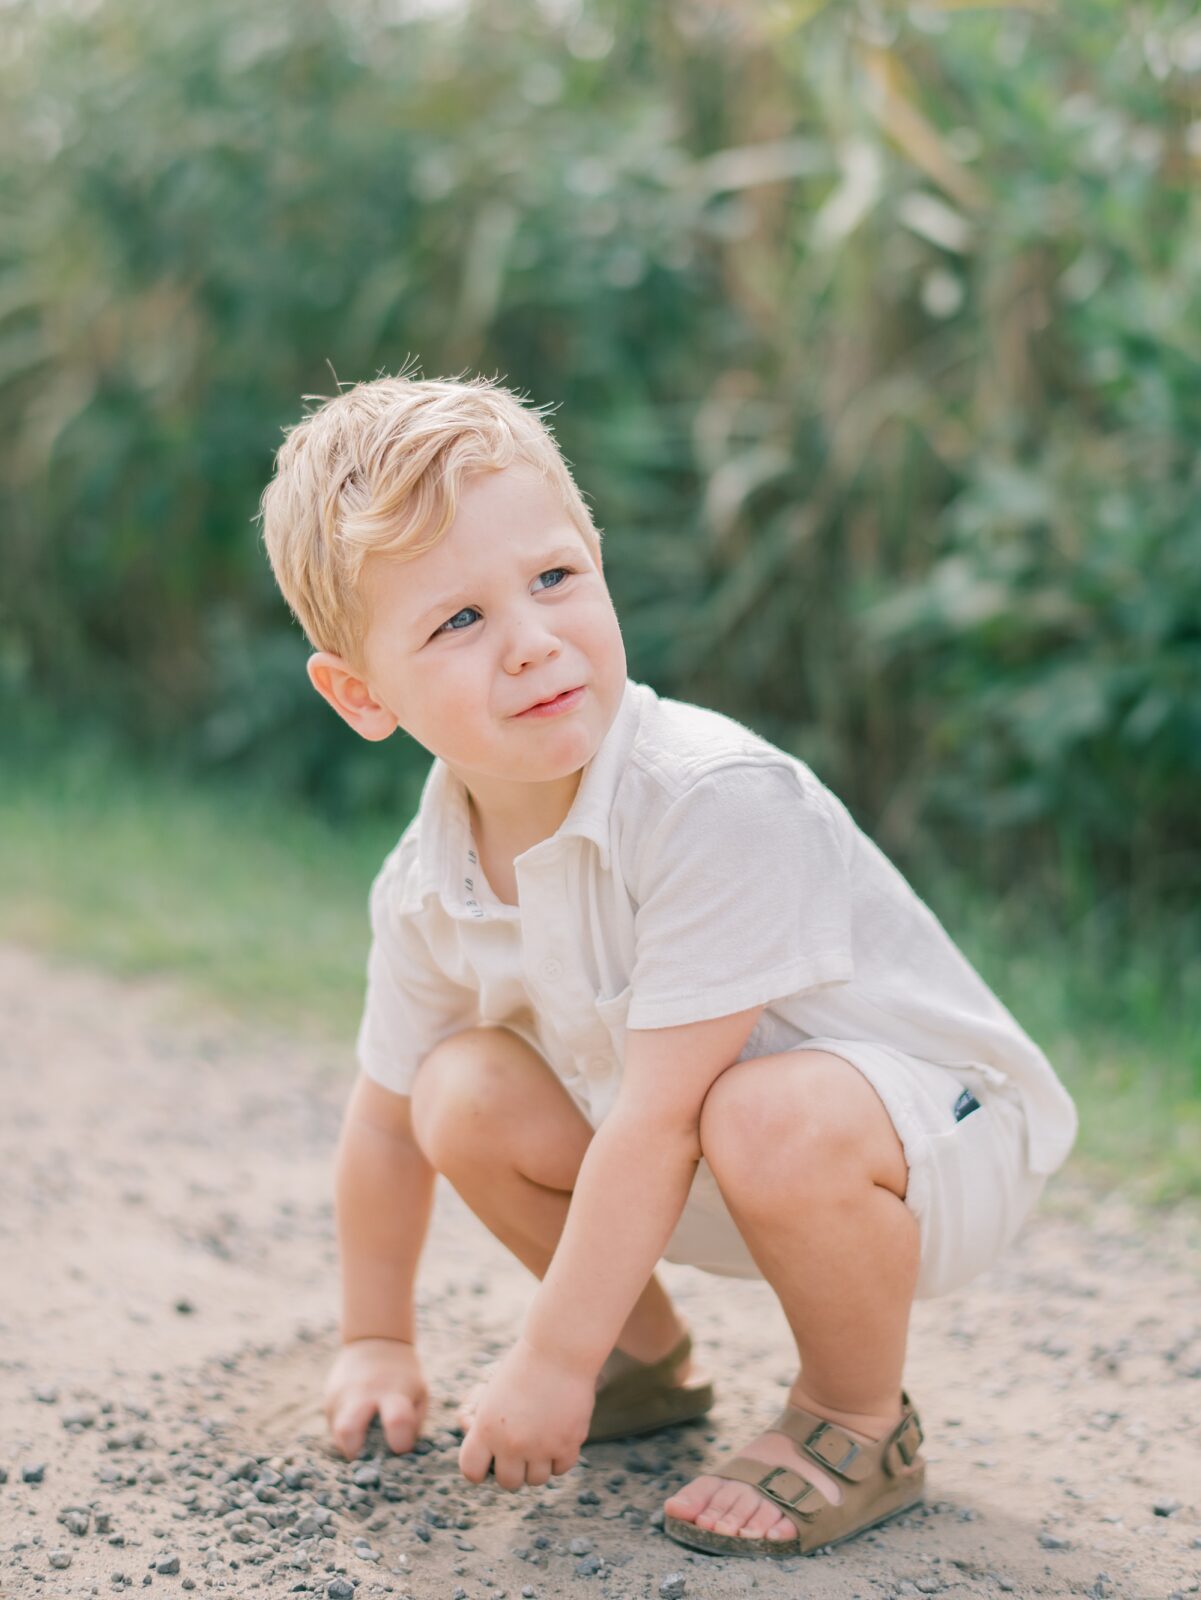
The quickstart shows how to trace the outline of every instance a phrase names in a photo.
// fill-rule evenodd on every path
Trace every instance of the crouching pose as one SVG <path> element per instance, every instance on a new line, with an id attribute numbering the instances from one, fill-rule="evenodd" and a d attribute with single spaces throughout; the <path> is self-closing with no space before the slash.
<path id="1" fill-rule="evenodd" d="M 628 677 L 622 637 L 602 570 L 600 536 L 543 419 L 496 383 L 393 378 L 350 388 L 301 421 L 286 438 L 263 503 L 264 536 L 279 584 L 314 646 L 308 675 L 325 700 L 366 740 L 383 740 L 400 727 L 434 755 L 417 814 L 382 867 L 370 897 L 373 935 L 359 1062 L 337 1158 L 337 1207 L 343 1290 L 342 1345 L 326 1387 L 326 1412 L 337 1446 L 355 1456 L 376 1413 L 393 1451 L 412 1448 L 427 1406 L 412 1301 L 436 1172 L 442 1172 L 495 1235 L 541 1280 L 521 1333 L 466 1412 L 461 1471 L 515 1489 L 568 1471 L 585 1442 L 656 1429 L 706 1412 L 714 1390 L 693 1363 L 688 1333 L 654 1271 L 661 1258 L 771 1285 L 796 1340 L 799 1367 L 784 1411 L 666 1502 L 665 1532 L 704 1551 L 791 1556 L 843 1539 L 915 1505 L 923 1491 L 922 1425 L 902 1383 L 911 1301 L 961 1287 L 1006 1248 L 1074 1141 L 1074 1107 L 1046 1059 L 977 975 L 921 900 L 808 766 L 723 715 L 663 697 Z"/>

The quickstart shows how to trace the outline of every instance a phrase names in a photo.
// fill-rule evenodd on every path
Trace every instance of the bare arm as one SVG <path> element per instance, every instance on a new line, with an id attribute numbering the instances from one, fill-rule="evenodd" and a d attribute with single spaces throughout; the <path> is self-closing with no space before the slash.
<path id="1" fill-rule="evenodd" d="M 360 1073 L 348 1102 L 337 1152 L 335 1190 L 342 1293 L 341 1335 L 343 1343 L 372 1337 L 415 1342 L 414 1289 L 418 1263 L 428 1228 L 435 1174 L 413 1138 L 409 1097 L 395 1094 Z"/>
<path id="2" fill-rule="evenodd" d="M 341 1345 L 325 1384 L 323 1407 L 334 1443 L 349 1460 L 359 1455 L 371 1420 L 377 1413 L 389 1447 L 396 1452 L 410 1451 L 419 1436 L 427 1404 L 427 1391 L 415 1345 L 414 1288 L 418 1262 L 428 1226 L 435 1175 L 412 1137 L 409 1098 L 391 1093 L 362 1073 L 355 1084 L 345 1115 L 337 1156 L 335 1190 L 342 1287 Z"/>
<path id="3" fill-rule="evenodd" d="M 631 1031 L 627 1036 L 622 1084 L 616 1106 L 593 1138 L 581 1167 L 560 1244 L 527 1316 L 524 1337 L 528 1344 L 562 1365 L 593 1374 L 599 1370 L 670 1237 L 682 1211 L 701 1153 L 699 1131 L 701 1109 L 712 1082 L 737 1059 L 764 1007 L 760 1006 L 710 1021 L 665 1029 Z"/>

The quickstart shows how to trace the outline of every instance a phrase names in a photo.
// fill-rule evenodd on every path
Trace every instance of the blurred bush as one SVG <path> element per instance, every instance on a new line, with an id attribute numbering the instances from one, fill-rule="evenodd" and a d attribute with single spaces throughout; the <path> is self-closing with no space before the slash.
<path id="1" fill-rule="evenodd" d="M 0 65 L 0 557 L 0 671 L 11 705 L 41 698 L 195 762 L 246 769 L 341 808 L 385 804 L 410 791 L 419 750 L 394 763 L 355 741 L 313 696 L 301 672 L 305 646 L 276 599 L 251 520 L 281 432 L 308 396 L 418 359 L 427 375 L 496 370 L 539 402 L 563 401 L 555 430 L 607 534 L 606 559 L 637 677 L 742 717 L 809 760 L 902 860 L 926 844 L 1003 883 L 1046 866 L 1082 895 L 1195 896 L 1201 871 L 1201 514 L 1199 482 L 1201 22 L 1186 4 L 976 7 L 958 0 L 918 5 L 527 0 L 274 0 L 165 7 L 147 0 L 8 0 Z"/>

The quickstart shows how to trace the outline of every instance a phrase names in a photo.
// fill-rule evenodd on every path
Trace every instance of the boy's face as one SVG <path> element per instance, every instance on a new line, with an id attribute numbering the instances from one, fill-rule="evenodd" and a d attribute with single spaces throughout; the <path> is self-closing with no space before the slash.
<path id="1" fill-rule="evenodd" d="M 364 577 L 369 623 L 364 649 L 366 682 L 372 699 L 415 739 L 448 764 L 469 788 L 483 780 L 550 782 L 577 772 L 591 759 L 617 713 L 626 680 L 626 660 L 620 630 L 605 581 L 587 544 L 553 489 L 528 465 L 517 463 L 501 471 L 480 473 L 464 481 L 454 522 L 436 546 L 412 560 L 369 559 Z M 563 708 L 540 716 L 528 707 L 579 690 Z"/>

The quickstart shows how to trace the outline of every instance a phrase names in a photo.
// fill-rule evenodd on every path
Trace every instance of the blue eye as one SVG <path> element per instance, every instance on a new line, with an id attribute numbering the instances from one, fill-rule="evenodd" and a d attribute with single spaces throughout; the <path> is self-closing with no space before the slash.
<path id="1" fill-rule="evenodd" d="M 451 631 L 462 631 L 462 629 L 453 626 L 461 618 L 473 614 L 479 615 L 473 607 L 466 607 L 442 624 L 436 632 Z"/>
<path id="2" fill-rule="evenodd" d="M 539 575 L 542 578 L 556 574 L 562 574 L 564 577 L 570 574 L 571 569 L 557 567 L 546 571 Z M 558 587 L 560 584 L 553 584 L 548 587 Z"/>
<path id="3" fill-rule="evenodd" d="M 462 618 L 469 618 L 481 615 L 476 607 L 465 607 L 441 625 L 435 630 L 434 637 L 444 633 L 461 631 L 470 626 L 470 621 L 460 626 L 456 626 Z M 545 587 L 552 588 L 559 587 L 564 578 L 572 574 L 573 569 L 558 567 L 546 570 L 539 574 L 539 579 L 558 576 L 558 581 Z"/>

